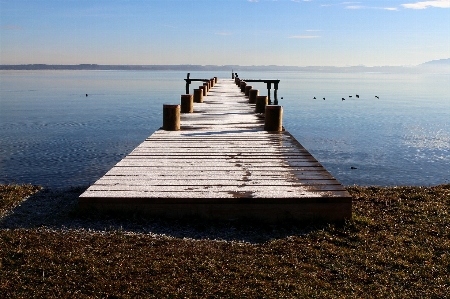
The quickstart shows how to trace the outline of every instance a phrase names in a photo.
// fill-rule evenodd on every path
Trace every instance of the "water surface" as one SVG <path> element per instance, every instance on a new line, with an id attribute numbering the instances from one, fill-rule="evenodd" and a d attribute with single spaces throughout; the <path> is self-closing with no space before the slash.
<path id="1" fill-rule="evenodd" d="M 355 74 L 283 72 L 238 73 L 241 78 L 262 79 L 280 79 L 278 99 L 284 110 L 283 125 L 344 185 L 434 185 L 450 182 L 450 76 L 446 74 L 389 74 L 359 73 Z M 30 183 L 56 188 L 92 184 L 162 125 L 162 105 L 168 103 L 180 103 L 180 95 L 184 93 L 186 72 L 169 71 L 0 71 L 0 183 Z M 231 78 L 231 72 L 191 72 L 191 78 Z M 264 84 L 251 83 L 262 94 L 268 94 Z M 194 81 L 190 89 L 198 87 Z"/>

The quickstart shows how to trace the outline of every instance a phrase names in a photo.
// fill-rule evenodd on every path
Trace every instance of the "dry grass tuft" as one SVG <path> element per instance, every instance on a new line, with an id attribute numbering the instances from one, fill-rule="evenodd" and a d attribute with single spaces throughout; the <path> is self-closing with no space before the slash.
<path id="1" fill-rule="evenodd" d="M 6 298 L 241 298 L 447 298 L 450 291 L 450 184 L 431 187 L 347 187 L 353 198 L 353 218 L 345 223 L 309 224 L 301 233 L 260 243 L 229 241 L 186 239 L 125 232 L 118 230 L 105 233 L 82 230 L 18 229 L 0 231 L 0 294 Z"/>
<path id="2" fill-rule="evenodd" d="M 41 187 L 27 184 L 23 185 L 0 185 L 0 217 L 4 215 L 8 211 L 12 209 L 29 196 L 33 194 L 42 189 Z"/>

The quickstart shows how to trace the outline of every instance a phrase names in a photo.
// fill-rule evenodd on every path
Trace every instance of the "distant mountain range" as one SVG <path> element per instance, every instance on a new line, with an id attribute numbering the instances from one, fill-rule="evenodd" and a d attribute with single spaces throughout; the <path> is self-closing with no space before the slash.
<path id="1" fill-rule="evenodd" d="M 450 58 L 446 58 L 448 59 L 442 59 L 429 61 L 419 65 L 420 66 L 427 66 L 431 65 L 436 66 L 450 66 Z"/>
<path id="2" fill-rule="evenodd" d="M 408 73 L 423 72 L 450 72 L 450 58 L 445 59 L 435 60 L 426 62 L 416 66 L 373 66 L 375 67 L 359 66 L 336 67 L 332 66 L 308 66 L 304 67 L 294 66 L 265 65 L 251 66 L 229 65 L 192 65 L 188 64 L 176 65 L 110 65 L 88 64 L 66 65 L 34 64 L 12 65 L 0 65 L 0 70 L 162 70 L 197 71 L 231 71 L 235 72 L 246 71 L 291 71 L 314 72 L 348 73 L 357 72 Z"/>

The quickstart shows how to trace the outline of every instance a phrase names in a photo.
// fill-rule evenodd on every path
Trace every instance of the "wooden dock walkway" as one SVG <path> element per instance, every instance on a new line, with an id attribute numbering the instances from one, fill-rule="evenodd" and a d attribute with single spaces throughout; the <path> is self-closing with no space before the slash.
<path id="1" fill-rule="evenodd" d="M 351 217 L 351 197 L 345 189 L 288 131 L 268 132 L 264 130 L 264 115 L 255 113 L 255 105 L 250 103 L 232 79 L 219 79 L 201 103 L 194 103 L 194 113 L 182 113 L 180 118 L 181 130 L 175 131 L 157 130 L 141 144 L 78 197 L 80 207 L 106 209 L 133 210 L 170 216 L 193 214 L 214 218 L 256 217 L 271 220 L 289 217 L 298 219 L 317 218 L 340 220 Z"/>

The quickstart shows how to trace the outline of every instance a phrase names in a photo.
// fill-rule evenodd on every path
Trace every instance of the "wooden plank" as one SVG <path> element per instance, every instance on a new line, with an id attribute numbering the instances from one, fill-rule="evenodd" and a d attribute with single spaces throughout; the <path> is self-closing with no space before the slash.
<path id="1" fill-rule="evenodd" d="M 341 185 L 334 181 L 330 180 L 307 180 L 303 181 L 297 180 L 287 180 L 281 177 L 275 178 L 270 177 L 268 178 L 256 178 L 242 179 L 242 177 L 231 180 L 226 180 L 218 178 L 214 179 L 211 179 L 207 177 L 197 177 L 194 179 L 189 178 L 187 179 L 167 178 L 163 177 L 157 178 L 138 178 L 140 179 L 133 178 L 125 180 L 117 177 L 113 178 L 108 177 L 108 178 L 103 177 L 95 183 L 95 185 L 110 186 L 114 188 L 119 187 L 124 188 L 127 186 L 201 186 L 209 185 L 222 186 L 242 186 L 243 183 L 249 186 L 253 185 L 268 186 L 325 186 L 321 188 L 332 188 L 333 190 L 341 187 Z"/>
<path id="2" fill-rule="evenodd" d="M 195 166 L 179 167 L 177 164 L 172 166 L 139 167 L 115 167 L 106 173 L 106 175 L 127 175 L 134 174 L 138 175 L 156 173 L 169 174 L 173 173 L 178 174 L 178 176 L 192 175 L 210 172 L 213 174 L 215 173 L 224 175 L 231 174 L 237 171 L 241 173 L 247 172 L 253 175 L 259 174 L 263 175 L 268 174 L 274 175 L 291 174 L 297 177 L 307 177 L 313 175 L 316 173 L 320 176 L 329 175 L 330 179 L 332 177 L 328 172 L 321 167 L 303 167 L 289 168 L 288 166 L 282 167 L 257 167 L 249 166 L 245 168 L 238 169 L 232 166 L 224 167 L 207 168 L 200 166 Z"/>
<path id="3" fill-rule="evenodd" d="M 200 188 L 195 188 L 191 187 L 183 189 L 178 188 L 159 190 L 151 189 L 153 190 L 122 190 L 118 189 L 113 191 L 97 186 L 90 186 L 94 189 L 87 190 L 85 196 L 81 197 L 82 203 L 88 203 L 86 199 L 89 197 L 94 200 L 101 201 L 106 204 L 110 198 L 128 199 L 127 203 L 201 203 L 216 204 L 237 202 L 232 200 L 234 198 L 243 198 L 242 195 L 246 194 L 246 203 L 296 204 L 331 202 L 339 202 L 348 203 L 347 193 L 343 191 L 317 192 L 312 193 L 305 189 L 303 191 L 298 188 L 278 190 L 271 189 L 261 192 L 252 188 L 248 188 L 230 189 L 216 186 Z M 266 196 L 271 194 L 273 192 L 273 196 Z M 154 199 L 165 199 L 164 201 Z"/>

